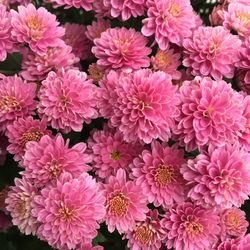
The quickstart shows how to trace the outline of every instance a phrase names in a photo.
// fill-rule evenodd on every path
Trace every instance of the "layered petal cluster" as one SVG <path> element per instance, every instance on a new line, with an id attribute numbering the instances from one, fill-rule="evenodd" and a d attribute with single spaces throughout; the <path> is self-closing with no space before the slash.
<path id="1" fill-rule="evenodd" d="M 93 10 L 92 9 L 92 4 L 96 1 L 94 0 L 46 0 L 46 2 L 48 2 L 53 3 L 54 7 L 64 6 L 65 9 L 68 9 L 73 7 L 78 9 L 82 8 L 87 11 Z M 97 2 L 101 1 L 102 0 L 98 0 Z"/>
<path id="2" fill-rule="evenodd" d="M 132 174 L 135 179 L 137 185 L 141 187 L 142 193 L 148 198 L 148 202 L 153 204 L 157 207 L 162 205 L 164 207 L 171 207 L 175 203 L 182 203 L 185 199 L 185 182 L 180 172 L 181 165 L 185 163 L 184 156 L 184 151 L 177 148 L 177 145 L 170 147 L 166 145 L 162 145 L 158 142 L 151 142 L 151 151 L 145 149 L 139 157 L 134 159 L 132 167 Z"/>
<path id="3" fill-rule="evenodd" d="M 55 47 L 60 46 L 63 42 L 61 39 L 65 32 L 64 28 L 57 26 L 60 24 L 56 20 L 56 16 L 48 12 L 45 8 L 41 7 L 37 9 L 35 7 L 33 4 L 30 4 L 26 7 L 22 6 L 18 6 L 18 12 L 14 10 L 11 10 L 11 19 L 12 31 L 11 31 L 13 38 L 17 40 L 17 42 L 22 43 L 27 43 L 32 50 L 37 53 L 41 54 L 45 52 L 48 47 Z"/>
<path id="4" fill-rule="evenodd" d="M 181 45 L 184 38 L 192 36 L 192 29 L 196 27 L 196 18 L 189 0 L 184 1 L 182 0 L 148 0 L 147 3 L 148 8 L 147 13 L 147 18 L 143 20 L 143 24 L 142 31 L 143 35 L 148 36 L 155 34 L 155 40 L 158 44 L 161 50 L 166 50 L 169 46 L 169 42 L 174 44 Z"/>
<path id="5" fill-rule="evenodd" d="M 184 40 L 183 44 L 184 48 L 184 56 L 183 65 L 190 68 L 193 75 L 204 76 L 210 76 L 217 80 L 222 79 L 223 75 L 228 78 L 233 78 L 235 68 L 235 64 L 240 60 L 238 50 L 240 50 L 241 42 L 238 36 L 230 34 L 230 32 L 221 26 L 215 27 L 200 27 L 193 32 L 193 36 Z"/>
<path id="6" fill-rule="evenodd" d="M 181 171 L 184 177 L 188 182 L 188 189 L 189 187 L 188 197 L 200 204 L 207 206 L 220 206 L 225 208 L 229 208 L 232 206 L 240 207 L 248 197 L 250 194 L 250 154 L 243 149 L 239 149 L 236 144 L 235 146 L 228 145 L 216 148 L 210 146 L 208 154 L 205 152 L 200 154 L 194 159 L 189 159 L 187 163 L 182 166 Z"/>
<path id="7" fill-rule="evenodd" d="M 32 208 L 31 207 L 31 203 L 33 200 L 38 191 L 37 190 L 31 183 L 23 178 L 24 179 L 21 179 L 15 178 L 15 186 L 10 187 L 10 191 L 9 191 L 6 199 L 5 200 L 6 205 L 6 209 L 10 214 L 12 218 L 12 221 L 13 225 L 17 226 L 22 233 L 27 235 L 31 234 L 35 236 L 38 225 L 38 224 L 31 212 Z"/>
<path id="8" fill-rule="evenodd" d="M 97 230 L 99 227 L 98 221 L 102 219 L 105 215 L 105 199 L 97 183 L 91 176 L 86 173 L 82 173 L 78 178 L 73 178 L 69 173 L 63 173 L 54 185 L 47 186 L 41 190 L 40 194 L 34 197 L 32 205 L 32 213 L 36 218 L 39 223 L 37 234 L 40 239 L 45 240 L 54 248 L 69 250 L 74 249 L 82 242 L 90 242 L 97 234 Z"/>
<path id="9" fill-rule="evenodd" d="M 32 112 L 36 107 L 36 101 L 34 100 L 36 96 L 36 85 L 33 83 L 27 83 L 19 77 L 15 76 L 9 76 L 2 79 L 0 78 L 0 132 L 5 132 L 8 125 L 13 123 L 16 120 L 21 117 L 26 117 L 34 113 Z"/>
<path id="10" fill-rule="evenodd" d="M 103 130 L 99 131 L 93 131 L 92 136 L 88 139 L 88 143 L 89 153 L 93 158 L 93 169 L 97 175 L 101 178 L 106 178 L 112 175 L 116 175 L 117 171 L 121 168 L 128 172 L 129 168 L 129 165 L 133 160 L 142 150 L 142 145 L 135 143 L 129 143 L 125 142 L 121 133 L 121 132 L 108 128 L 106 125 Z"/>
<path id="11" fill-rule="evenodd" d="M 218 238 L 217 237 L 220 232 L 219 222 L 219 218 L 218 214 L 211 209 L 208 209 L 190 202 L 186 202 L 184 203 L 176 205 L 167 212 L 161 222 L 163 227 L 166 231 L 167 236 L 166 241 L 166 245 L 168 249 L 174 248 L 176 250 L 191 250 L 212 249 L 213 244 L 217 242 Z"/>
<path id="12" fill-rule="evenodd" d="M 95 45 L 92 49 L 92 51 L 97 58 L 98 59 L 97 64 L 102 67 L 106 69 L 113 69 L 124 68 L 139 69 L 142 67 L 148 67 L 150 63 L 148 56 L 151 52 L 150 48 L 146 47 L 147 40 L 140 32 L 136 32 L 133 28 L 127 29 L 123 27 L 121 28 L 111 28 L 101 33 L 101 37 L 94 40 Z"/>
<path id="13" fill-rule="evenodd" d="M 240 54 L 240 60 L 237 64 L 237 66 L 241 68 L 246 70 L 247 71 L 244 79 L 246 82 L 250 82 L 250 37 L 245 39 L 239 52 Z"/>
<path id="14" fill-rule="evenodd" d="M 38 111 L 41 117 L 43 117 L 54 129 L 60 129 L 66 133 L 70 132 L 71 130 L 78 131 L 82 131 L 83 122 L 89 123 L 92 119 L 97 117 L 97 111 L 95 110 L 96 102 L 95 97 L 96 87 L 91 80 L 87 80 L 87 74 L 78 70 L 70 69 L 69 70 L 56 73 L 57 72 L 50 72 L 47 77 L 42 83 L 39 93 L 39 97 L 40 101 L 38 107 Z"/>
<path id="15" fill-rule="evenodd" d="M 203 78 L 197 77 L 192 81 L 188 81 L 184 82 L 180 89 L 180 95 L 181 103 L 179 107 L 182 113 L 176 118 L 177 124 L 173 132 L 177 135 L 176 137 L 180 142 L 181 146 L 185 146 L 187 151 L 192 151 L 196 149 L 210 144 L 218 146 L 235 141 L 240 132 L 244 128 L 246 120 L 243 116 L 244 98 L 241 94 L 233 90 L 232 87 L 223 80 L 215 81 L 207 77 Z"/>
<path id="16" fill-rule="evenodd" d="M 71 148 L 69 148 L 69 140 L 67 140 L 65 144 L 63 137 L 59 134 L 54 138 L 49 137 L 51 136 L 46 135 L 41 138 L 39 142 L 29 142 L 26 147 L 26 151 L 24 157 L 23 164 L 22 164 L 25 170 L 22 174 L 31 183 L 38 187 L 42 187 L 58 179 L 62 173 L 66 172 L 70 173 L 74 177 L 78 177 L 82 173 L 90 170 L 90 166 L 87 164 L 91 162 L 91 157 L 85 153 L 86 147 L 86 143 L 80 143 L 76 144 Z"/>
<path id="17" fill-rule="evenodd" d="M 118 169 L 116 176 L 110 176 L 107 184 L 104 184 L 104 191 L 106 199 L 106 214 L 105 221 L 108 227 L 109 232 L 113 232 L 116 228 L 120 234 L 126 232 L 130 229 L 136 227 L 136 222 L 140 221 L 144 221 L 146 218 L 146 213 L 148 212 L 147 203 L 147 197 L 141 193 L 141 188 L 135 184 L 135 182 L 126 180 L 126 172 L 122 169 Z"/>
<path id="18" fill-rule="evenodd" d="M 148 69 L 143 70 L 139 70 L 133 73 L 120 73 L 113 71 L 110 72 L 105 79 L 100 82 L 101 89 L 99 95 L 99 106 L 101 115 L 110 119 L 112 126 L 117 127 L 123 134 L 125 140 L 129 142 L 134 141 L 138 138 L 140 140 L 146 143 L 150 143 L 154 139 L 159 138 L 167 141 L 170 136 L 170 130 L 174 125 L 174 118 L 179 115 L 179 111 L 177 107 L 179 100 L 176 95 L 177 86 L 173 86 L 169 75 L 163 72 L 153 72 Z"/>
<path id="19" fill-rule="evenodd" d="M 246 236 L 235 239 L 231 239 L 229 238 L 225 240 L 225 241 L 220 244 L 216 250 L 246 250 L 250 249 L 250 234 L 247 234 Z"/>

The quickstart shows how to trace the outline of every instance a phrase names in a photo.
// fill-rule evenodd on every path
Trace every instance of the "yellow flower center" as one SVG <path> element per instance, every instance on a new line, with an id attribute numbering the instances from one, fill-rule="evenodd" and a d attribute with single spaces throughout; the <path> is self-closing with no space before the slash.
<path id="1" fill-rule="evenodd" d="M 34 131 L 30 131 L 23 133 L 23 134 L 20 139 L 20 143 L 21 147 L 23 147 L 24 148 L 27 142 L 30 141 L 39 141 L 44 134 L 41 131 L 37 130 L 32 130 Z"/>
<path id="2" fill-rule="evenodd" d="M 153 234 L 152 230 L 148 227 L 150 226 L 143 225 L 138 226 L 135 230 L 134 235 L 135 240 L 136 240 L 142 244 L 143 245 L 148 245 L 152 242 L 151 241 Z"/>
<path id="3" fill-rule="evenodd" d="M 10 96 L 3 96 L 1 100 L 0 98 L 0 109 L 2 112 L 6 112 L 15 111 L 21 110 L 21 108 L 20 103 L 14 98 L 16 97 Z"/>
<path id="4" fill-rule="evenodd" d="M 61 217 L 62 218 L 67 221 L 72 219 L 74 215 L 74 210 L 69 208 L 65 205 L 62 203 L 58 212 L 57 216 Z"/>
<path id="5" fill-rule="evenodd" d="M 179 15 L 181 11 L 181 9 L 179 5 L 174 3 L 172 4 L 171 5 L 169 9 L 169 13 L 173 16 L 175 17 L 179 16 Z"/>
<path id="6" fill-rule="evenodd" d="M 43 26 L 41 21 L 36 17 L 38 16 L 31 15 L 33 16 L 29 16 L 27 19 L 27 25 L 30 29 L 34 30 L 39 31 L 41 30 Z"/>
<path id="7" fill-rule="evenodd" d="M 111 154 L 111 159 L 115 161 L 119 160 L 121 156 L 120 152 L 118 151 L 113 151 Z"/>
<path id="8" fill-rule="evenodd" d="M 162 187 L 167 185 L 173 181 L 174 179 L 174 172 L 172 166 L 161 165 L 160 164 L 156 170 L 156 172 L 154 178 L 157 184 Z"/>
<path id="9" fill-rule="evenodd" d="M 189 223 L 188 223 L 186 227 L 186 232 L 191 236 L 195 236 L 203 232 L 204 228 L 203 227 L 200 223 L 193 221 Z"/>
<path id="10" fill-rule="evenodd" d="M 232 211 L 228 213 L 226 217 L 226 219 L 227 225 L 234 229 L 238 229 L 238 228 L 240 225 L 240 219 L 234 211 Z"/>
<path id="11" fill-rule="evenodd" d="M 18 213 L 19 217 L 24 218 L 26 214 L 27 210 L 27 206 L 25 198 L 21 198 L 20 196 L 20 198 L 16 205 L 16 212 Z"/>
<path id="12" fill-rule="evenodd" d="M 244 12 L 237 12 L 236 14 L 237 18 L 238 18 L 243 22 L 246 24 L 249 24 L 250 22 L 250 13 Z"/>
<path id="13" fill-rule="evenodd" d="M 168 53 L 163 51 L 159 50 L 156 55 L 155 57 L 155 61 L 156 65 L 155 66 L 159 69 L 163 69 L 171 64 L 171 59 Z"/>
<path id="14" fill-rule="evenodd" d="M 127 197 L 121 192 L 119 192 L 112 197 L 108 199 L 107 204 L 107 209 L 112 215 L 120 217 L 125 215 L 127 213 L 128 209 L 129 202 L 128 201 Z"/>

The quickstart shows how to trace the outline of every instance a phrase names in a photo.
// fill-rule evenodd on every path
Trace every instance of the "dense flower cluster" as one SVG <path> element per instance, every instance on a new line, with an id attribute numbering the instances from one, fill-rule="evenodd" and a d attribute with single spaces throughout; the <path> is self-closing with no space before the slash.
<path id="1" fill-rule="evenodd" d="M 81 250 L 126 249 L 137 250 L 250 250 L 249 221 L 249 211 L 250 177 L 250 0 L 218 0 L 209 13 L 207 9 L 197 9 L 197 2 L 203 1 L 179 0 L 47 0 L 40 6 L 38 0 L 35 5 L 29 0 L 0 0 L 0 167 L 1 173 L 0 208 L 0 231 L 7 234 L 10 226 L 16 226 L 22 234 L 35 236 L 57 250 Z"/>

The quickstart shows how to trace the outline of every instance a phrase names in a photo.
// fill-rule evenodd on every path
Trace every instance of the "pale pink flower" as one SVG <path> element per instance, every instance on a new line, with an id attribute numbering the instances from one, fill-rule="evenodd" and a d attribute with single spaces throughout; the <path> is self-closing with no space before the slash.
<path id="1" fill-rule="evenodd" d="M 75 145 L 71 148 L 69 148 L 69 139 L 65 143 L 62 135 L 58 134 L 55 138 L 51 138 L 50 136 L 46 135 L 41 138 L 39 142 L 29 142 L 26 147 L 26 151 L 24 155 L 23 166 L 26 170 L 22 174 L 28 180 L 36 186 L 41 187 L 45 186 L 52 181 L 55 182 L 63 172 L 67 172 L 71 174 L 75 179 L 82 173 L 90 170 L 90 166 L 87 164 L 91 162 L 91 156 L 85 153 L 86 148 L 86 144 L 82 142 Z"/>
<path id="2" fill-rule="evenodd" d="M 20 43 L 27 43 L 32 50 L 37 53 L 44 53 L 48 47 L 55 47 L 59 46 L 64 42 L 60 39 L 64 34 L 64 28 L 58 26 L 59 24 L 56 20 L 56 16 L 48 12 L 45 8 L 41 7 L 37 9 L 35 7 L 33 4 L 30 4 L 26 7 L 22 6 L 18 6 L 18 12 L 11 10 L 11 19 L 12 31 L 11 31 L 13 38 L 17 40 Z"/>
<path id="3" fill-rule="evenodd" d="M 151 52 L 150 48 L 146 47 L 147 40 L 141 33 L 137 32 L 133 29 L 127 29 L 123 27 L 121 28 L 111 28 L 101 33 L 101 37 L 94 40 L 95 45 L 92 49 L 93 54 L 97 57 L 98 61 L 97 62 L 98 65 L 106 69 L 112 69 L 124 68 L 139 69 L 142 67 L 148 67 L 150 63 L 148 56 Z"/>
<path id="4" fill-rule="evenodd" d="M 7 211 L 11 213 L 10 214 L 12 218 L 12 223 L 18 227 L 21 232 L 27 235 L 31 234 L 35 236 L 38 225 L 36 220 L 32 214 L 31 213 L 31 203 L 37 193 L 37 189 L 30 183 L 26 180 L 24 178 L 22 179 L 15 178 L 15 186 L 10 187 L 10 192 L 9 190 L 6 200 L 5 198 L 6 207 Z"/>
<path id="5" fill-rule="evenodd" d="M 219 217 L 216 212 L 211 209 L 207 209 L 201 206 L 194 204 L 190 202 L 185 202 L 187 203 L 177 204 L 167 212 L 161 222 L 166 231 L 167 235 L 166 241 L 166 245 L 168 249 L 174 248 L 176 250 L 192 250 L 211 249 L 214 243 L 216 243 L 218 239 L 217 236 L 220 232 L 219 221 Z"/>
<path id="6" fill-rule="evenodd" d="M 14 154 L 14 160 L 18 161 L 22 160 L 24 154 L 26 149 L 26 143 L 30 141 L 39 141 L 42 136 L 46 134 L 51 134 L 49 133 L 51 132 L 46 129 L 46 123 L 45 121 L 35 120 L 31 117 L 26 117 L 28 118 L 20 118 L 12 124 L 11 124 L 7 127 L 7 131 L 6 134 L 8 138 L 10 144 L 7 148 L 8 152 L 12 154 Z"/>
<path id="7" fill-rule="evenodd" d="M 230 32 L 224 28 L 220 26 L 214 27 L 202 27 L 202 26 L 195 30 L 192 37 L 184 40 L 183 45 L 185 49 L 184 52 L 184 56 L 183 65 L 190 68 L 193 75 L 204 76 L 210 76 L 217 80 L 222 78 L 224 76 L 228 78 L 232 78 L 234 74 L 235 65 L 239 60 L 239 55 L 238 51 L 241 45 L 241 42 L 238 36 L 230 34 Z"/>
<path id="8" fill-rule="evenodd" d="M 228 208 L 234 205 L 237 207 L 241 206 L 250 194 L 250 153 L 249 153 L 243 149 L 238 148 L 237 145 L 232 146 L 228 144 L 226 146 L 215 148 L 209 146 L 208 153 L 204 152 L 200 154 L 194 159 L 189 159 L 187 163 L 183 165 L 181 169 L 184 179 L 188 181 L 187 188 L 189 188 L 188 197 L 200 204 L 207 206 L 219 206 L 224 208 Z"/>
<path id="9" fill-rule="evenodd" d="M 14 76 L 9 76 L 2 79 L 0 78 L 0 132 L 5 132 L 8 125 L 13 123 L 16 120 L 21 117 L 26 117 L 34 113 L 32 112 L 36 107 L 36 101 L 34 100 L 36 96 L 36 84 L 32 83 L 27 83 L 23 81 L 20 77 Z"/>
<path id="10" fill-rule="evenodd" d="M 146 213 L 148 212 L 147 203 L 147 197 L 141 193 L 141 188 L 135 184 L 135 182 L 126 180 L 126 172 L 122 169 L 118 169 L 116 176 L 110 176 L 107 184 L 104 185 L 104 190 L 106 198 L 106 215 L 105 220 L 108 227 L 108 231 L 113 232 L 116 228 L 120 234 L 126 232 L 130 229 L 136 227 L 136 222 L 140 221 L 144 221 L 146 218 Z"/>
<path id="11" fill-rule="evenodd" d="M 46 0 L 46 2 L 53 3 L 54 7 L 64 6 L 65 9 L 68 9 L 72 7 L 79 9 L 82 8 L 87 11 L 88 11 L 92 10 L 92 4 L 96 1 L 94 0 Z M 100 1 L 102 0 L 97 0 Z"/>
<path id="12" fill-rule="evenodd" d="M 177 124 L 173 131 L 176 136 L 174 138 L 179 140 L 181 146 L 185 146 L 187 151 L 191 151 L 197 148 L 201 148 L 207 145 L 212 144 L 217 146 L 224 145 L 228 142 L 232 142 L 236 140 L 237 136 L 244 127 L 245 121 L 242 115 L 243 113 L 243 96 L 232 89 L 231 85 L 222 80 L 218 81 L 214 81 L 210 78 L 206 77 L 205 78 L 197 77 L 192 81 L 186 81 L 180 88 L 180 96 L 181 102 L 179 107 L 182 113 L 176 118 Z"/>
<path id="13" fill-rule="evenodd" d="M 42 189 L 39 195 L 35 196 L 32 205 L 32 213 L 36 218 L 39 223 L 39 227 L 37 231 L 37 236 L 41 239 L 47 241 L 52 247 L 65 250 L 75 249 L 81 242 L 90 242 L 97 234 L 97 230 L 99 227 L 98 221 L 102 219 L 105 215 L 105 209 L 104 205 L 105 201 L 103 194 L 100 190 L 99 186 L 93 178 L 86 173 L 82 173 L 78 178 L 74 178 L 68 173 L 63 173 L 54 185 L 49 185 Z"/>
<path id="14" fill-rule="evenodd" d="M 151 151 L 145 149 L 139 157 L 134 159 L 132 166 L 131 164 L 132 171 L 132 175 L 135 179 L 137 185 L 141 187 L 142 192 L 147 198 L 149 203 L 153 203 L 155 207 L 162 206 L 167 207 L 172 206 L 175 202 L 179 203 L 185 201 L 185 182 L 180 172 L 181 165 L 185 163 L 183 150 L 179 150 L 177 145 L 170 147 L 165 144 L 162 145 L 156 141 L 151 143 Z"/>
<path id="15" fill-rule="evenodd" d="M 39 91 L 39 97 L 40 101 L 38 107 L 38 111 L 41 117 L 43 117 L 54 129 L 60 129 L 66 133 L 70 132 L 71 130 L 78 131 L 82 131 L 83 122 L 90 123 L 91 119 L 98 117 L 95 108 L 96 103 L 95 96 L 96 87 L 91 80 L 87 80 L 87 74 L 78 70 L 70 69 L 69 70 L 56 73 L 57 72 L 50 72 L 44 81 L 42 81 L 42 85 Z"/>
<path id="16" fill-rule="evenodd" d="M 161 50 L 166 50 L 169 46 L 169 42 L 176 44 L 181 45 L 184 38 L 192 36 L 192 29 L 196 27 L 196 22 L 197 18 L 193 11 L 192 7 L 189 0 L 184 1 L 182 0 L 148 0 L 147 3 L 148 8 L 147 13 L 147 18 L 143 20 L 143 24 L 142 31 L 143 35 L 148 36 L 155 34 L 155 40 L 158 44 Z"/>

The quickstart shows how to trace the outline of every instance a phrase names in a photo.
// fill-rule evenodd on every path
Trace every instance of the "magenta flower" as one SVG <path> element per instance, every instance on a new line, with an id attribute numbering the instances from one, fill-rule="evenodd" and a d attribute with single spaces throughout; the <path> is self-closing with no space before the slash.
<path id="1" fill-rule="evenodd" d="M 148 56 L 151 52 L 150 48 L 146 47 L 147 39 L 143 37 L 141 33 L 137 32 L 133 29 L 128 29 L 124 28 L 111 28 L 102 33 L 101 32 L 101 37 L 94 40 L 95 45 L 92 49 L 93 54 L 98 58 L 97 64 L 102 67 L 106 69 L 112 69 L 124 68 L 139 69 L 142 67 L 148 67 L 150 62 Z"/>
<path id="2" fill-rule="evenodd" d="M 95 109 L 96 104 L 95 97 L 95 91 L 96 87 L 91 80 L 87 80 L 87 74 L 78 70 L 69 69 L 69 70 L 56 73 L 57 72 L 50 72 L 47 77 L 42 83 L 39 93 L 40 102 L 38 106 L 38 111 L 41 117 L 43 117 L 53 128 L 61 130 L 66 133 L 70 132 L 71 130 L 78 131 L 82 131 L 83 122 L 90 123 L 91 119 L 97 118 L 97 112 Z"/>
<path id="3" fill-rule="evenodd" d="M 190 68 L 193 75 L 204 76 L 210 76 L 217 80 L 222 79 L 223 75 L 228 78 L 232 78 L 234 74 L 235 65 L 239 60 L 239 55 L 238 51 L 241 45 L 241 42 L 238 36 L 233 35 L 227 30 L 220 26 L 216 27 L 200 27 L 194 31 L 192 38 L 185 39 L 183 43 L 185 57 L 184 55 L 183 65 Z"/>
<path id="4" fill-rule="evenodd" d="M 148 69 L 144 70 L 140 70 L 130 74 L 124 73 L 119 74 L 119 73 L 112 71 L 107 75 L 106 79 L 100 82 L 101 89 L 99 95 L 100 96 L 98 106 L 99 106 L 101 115 L 107 118 L 111 118 L 111 125 L 118 128 L 123 134 L 125 140 L 131 142 L 138 139 L 146 143 L 150 143 L 154 139 L 159 138 L 164 141 L 168 141 L 170 134 L 170 130 L 174 125 L 174 118 L 180 114 L 176 106 L 179 101 L 176 95 L 177 88 L 172 85 L 171 78 L 169 75 L 163 72 L 153 72 Z"/>
<path id="5" fill-rule="evenodd" d="M 217 148 L 209 147 L 209 153 L 203 152 L 194 159 L 188 160 L 187 164 L 183 165 L 181 169 L 184 179 L 188 181 L 188 189 L 189 187 L 188 197 L 200 204 L 207 206 L 219 206 L 224 208 L 228 208 L 232 206 L 240 207 L 248 197 L 250 194 L 250 154 L 242 149 L 239 149 L 236 145 L 232 146 L 228 144 L 226 146 Z"/>
<path id="6" fill-rule="evenodd" d="M 166 50 L 169 46 L 169 42 L 176 44 L 181 45 L 184 38 L 192 36 L 192 29 L 196 27 L 196 17 L 191 6 L 190 1 L 176 0 L 149 0 L 146 1 L 148 8 L 147 14 L 147 18 L 142 21 L 144 25 L 142 29 L 143 35 L 148 36 L 155 34 L 155 40 L 158 44 L 161 50 Z"/>
<path id="7" fill-rule="evenodd" d="M 93 169 L 97 175 L 101 178 L 106 178 L 112 175 L 116 175 L 117 171 L 121 168 L 127 171 L 129 170 L 128 166 L 133 160 L 142 150 L 142 145 L 135 143 L 126 143 L 123 139 L 122 134 L 118 131 L 108 128 L 106 125 L 103 130 L 99 131 L 93 131 L 92 137 L 88 139 L 89 154 L 93 156 Z"/>
<path id="8" fill-rule="evenodd" d="M 204 208 L 204 207 L 188 202 L 176 205 L 166 213 L 164 217 L 161 222 L 163 227 L 166 231 L 167 235 L 166 241 L 166 245 L 168 249 L 174 248 L 176 250 L 191 250 L 212 249 L 213 244 L 217 242 L 218 238 L 217 237 L 220 232 L 219 221 L 219 217 L 213 210 Z"/>
<path id="9" fill-rule="evenodd" d="M 230 238 L 225 240 L 225 241 L 220 244 L 216 250 L 246 250 L 250 249 L 250 234 L 248 234 L 244 237 L 240 237 L 236 239 L 230 239 Z"/>
<path id="10" fill-rule="evenodd" d="M 105 200 L 102 192 L 100 192 L 99 186 L 93 178 L 86 173 L 82 173 L 79 177 L 75 179 L 68 173 L 63 173 L 54 185 L 49 185 L 42 189 L 39 195 L 35 196 L 32 205 L 32 213 L 36 218 L 39 223 L 37 234 L 40 239 L 45 240 L 54 248 L 63 249 L 74 249 L 82 242 L 90 242 L 97 234 L 97 230 L 99 227 L 98 221 L 102 219 L 105 215 L 105 209 L 104 204 Z"/>
<path id="11" fill-rule="evenodd" d="M 214 81 L 210 78 L 203 78 L 197 77 L 192 81 L 188 81 L 184 82 L 180 89 L 180 95 L 181 103 L 179 107 L 181 111 L 181 115 L 176 118 L 177 124 L 173 132 L 178 136 L 174 138 L 179 140 L 181 146 L 185 146 L 187 151 L 191 151 L 209 144 L 220 146 L 224 145 L 228 142 L 232 142 L 236 140 L 241 130 L 244 129 L 245 121 L 242 115 L 243 111 L 243 96 L 232 89 L 232 87 L 224 81 Z"/>
<path id="12" fill-rule="evenodd" d="M 41 7 L 37 9 L 35 7 L 33 4 L 30 4 L 26 7 L 22 6 L 18 6 L 18 12 L 11 10 L 11 14 L 12 18 L 11 20 L 12 30 L 12 37 L 20 43 L 27 43 L 32 50 L 37 53 L 41 54 L 45 52 L 48 47 L 56 47 L 61 45 L 62 41 L 61 39 L 65 32 L 63 28 L 58 26 L 59 24 L 56 20 L 56 16 L 48 12 L 45 8 Z"/>
<path id="13" fill-rule="evenodd" d="M 22 174 L 28 180 L 36 186 L 41 187 L 45 186 L 51 182 L 51 181 L 55 182 L 63 172 L 67 172 L 71 174 L 75 179 L 82 173 L 90 170 L 90 166 L 87 164 L 91 162 L 91 156 L 85 153 L 86 147 L 86 143 L 79 143 L 75 145 L 71 148 L 69 148 L 69 140 L 67 140 L 65 144 L 63 137 L 59 134 L 54 138 L 52 138 L 47 135 L 42 137 L 39 142 L 30 142 L 27 144 L 23 162 L 23 166 L 26 170 Z"/>
<path id="14" fill-rule="evenodd" d="M 0 78 L 0 132 L 5 132 L 8 125 L 13 123 L 16 120 L 21 117 L 26 117 L 34 113 L 32 112 L 36 107 L 36 101 L 34 100 L 36 96 L 36 85 L 33 83 L 27 83 L 23 81 L 20 77 L 14 76 L 9 76 L 2 79 Z"/>
<path id="15" fill-rule="evenodd" d="M 110 176 L 107 184 L 104 185 L 104 190 L 106 198 L 106 215 L 105 220 L 108 227 L 108 231 L 113 232 L 116 228 L 120 234 L 126 232 L 130 229 L 136 227 L 136 222 L 140 221 L 144 221 L 146 218 L 146 213 L 148 212 L 147 203 L 147 197 L 141 193 L 141 188 L 134 183 L 136 182 L 128 181 L 126 179 L 126 174 L 123 169 L 119 169 L 116 176 Z"/>
<path id="16" fill-rule="evenodd" d="M 18 227 L 21 232 L 27 235 L 31 234 L 35 236 L 38 225 L 38 224 L 36 220 L 31 213 L 31 203 L 37 193 L 37 189 L 30 183 L 25 179 L 21 179 L 15 178 L 15 186 L 10 187 L 10 192 L 9 190 L 6 200 L 5 198 L 6 208 L 8 212 L 10 212 L 11 218 L 12 216 L 12 223 Z"/>
<path id="17" fill-rule="evenodd" d="M 166 207 L 172 206 L 175 202 L 179 203 L 185 201 L 185 195 L 184 191 L 185 186 L 185 182 L 180 172 L 180 168 L 183 163 L 185 163 L 184 156 L 184 152 L 178 149 L 176 145 L 171 147 L 171 148 L 166 145 L 162 145 L 158 142 L 154 141 L 151 145 L 151 151 L 145 149 L 140 156 L 133 161 L 132 170 L 132 174 L 135 179 L 137 185 L 141 187 L 142 193 L 148 198 L 148 202 L 153 204 L 157 207 L 162 205 Z"/>

